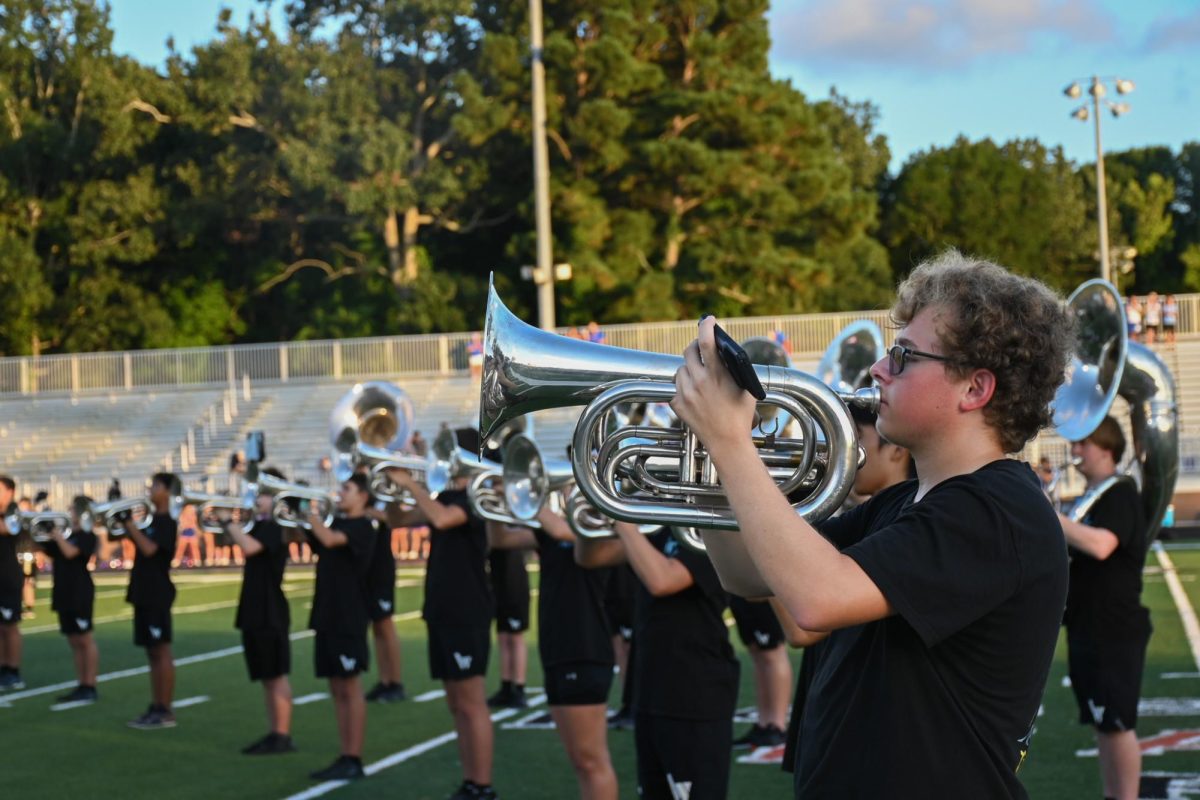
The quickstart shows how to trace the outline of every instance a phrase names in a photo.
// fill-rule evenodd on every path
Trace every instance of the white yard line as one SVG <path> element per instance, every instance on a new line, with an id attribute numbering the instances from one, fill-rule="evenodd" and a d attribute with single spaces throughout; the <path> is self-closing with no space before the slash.
<path id="1" fill-rule="evenodd" d="M 196 705 L 207 702 L 211 699 L 209 696 L 196 696 L 179 700 L 172 703 L 172 710 Z"/>
<path id="2" fill-rule="evenodd" d="M 365 774 L 370 776 L 421 755 L 456 739 L 457 735 L 455 731 L 450 731 L 385 757 L 365 767 Z M 324 795 L 350 782 L 338 780 L 325 782 L 299 793 L 290 796 L 285 800 L 310 800 Z M 516 715 L 519 711 L 515 709 L 506 709 L 491 715 L 492 722 L 498 722 Z M 544 701 L 544 697 L 532 699 L 530 705 L 535 705 Z"/>
<path id="3" fill-rule="evenodd" d="M 293 705 L 296 706 L 304 705 L 323 700 L 329 698 L 329 694 L 324 692 L 318 692 L 298 697 L 293 699 Z"/>
<path id="4" fill-rule="evenodd" d="M 1198 670 L 1200 670 L 1200 622 L 1186 592 L 1183 587 L 1172 561 L 1161 543 L 1156 541 L 1153 546 L 1156 557 L 1163 570 L 1164 577 L 1180 616 L 1192 655 Z"/>

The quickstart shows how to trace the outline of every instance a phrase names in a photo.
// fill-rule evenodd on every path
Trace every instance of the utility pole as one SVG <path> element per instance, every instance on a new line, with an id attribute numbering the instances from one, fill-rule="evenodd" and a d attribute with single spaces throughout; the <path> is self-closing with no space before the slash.
<path id="1" fill-rule="evenodd" d="M 541 0 L 530 0 L 530 26 L 532 79 L 533 167 L 536 227 L 536 267 L 533 280 L 537 286 L 539 328 L 552 331 L 556 328 L 554 287 L 555 278 L 552 261 L 552 239 L 550 206 L 548 153 L 546 135 L 545 74 L 543 56 L 543 24 Z"/>

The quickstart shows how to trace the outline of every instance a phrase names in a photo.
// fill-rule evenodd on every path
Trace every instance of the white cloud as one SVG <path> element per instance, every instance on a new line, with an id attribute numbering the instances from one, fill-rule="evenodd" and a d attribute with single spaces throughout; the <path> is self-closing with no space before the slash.
<path id="1" fill-rule="evenodd" d="M 1161 16 L 1151 23 L 1143 43 L 1143 50 L 1150 53 L 1179 48 L 1193 49 L 1200 45 L 1200 7 L 1187 14 Z"/>
<path id="2" fill-rule="evenodd" d="M 781 61 L 855 63 L 930 68 L 960 67 L 987 56 L 1017 54 L 1029 51 L 1036 40 L 1045 37 L 1068 43 L 1091 43 L 1111 40 L 1115 26 L 1111 15 L 1095 0 L 808 0 L 777 3 L 772 12 L 773 55 Z"/>

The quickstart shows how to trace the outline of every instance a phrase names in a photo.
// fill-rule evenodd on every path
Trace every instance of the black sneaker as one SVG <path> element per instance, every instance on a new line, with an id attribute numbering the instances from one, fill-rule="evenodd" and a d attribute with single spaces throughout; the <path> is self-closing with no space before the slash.
<path id="1" fill-rule="evenodd" d="M 459 787 L 447 800 L 497 800 L 498 796 L 494 789 L 491 785 L 484 786 L 468 781 L 464 781 Z"/>
<path id="2" fill-rule="evenodd" d="M 388 685 L 385 693 L 380 699 L 381 702 L 400 702 L 406 700 L 407 696 L 402 682 Z"/>
<path id="3" fill-rule="evenodd" d="M 55 698 L 57 703 L 95 703 L 98 699 L 98 693 L 95 687 L 84 686 L 80 685 L 68 693 Z"/>
<path id="4" fill-rule="evenodd" d="M 242 754 L 253 755 L 271 755 L 295 752 L 296 748 L 292 738 L 288 735 L 271 732 L 256 742 L 242 749 Z"/>
<path id="5" fill-rule="evenodd" d="M 776 746 L 786 742 L 786 734 L 781 729 L 773 725 L 763 726 L 755 723 L 748 731 L 732 743 L 733 749 L 752 749 L 767 746 Z"/>
<path id="6" fill-rule="evenodd" d="M 175 716 L 172 712 L 161 708 L 157 709 L 153 707 L 144 714 L 138 718 L 127 723 L 129 727 L 141 730 L 148 730 L 172 728 L 177 724 Z"/>
<path id="7" fill-rule="evenodd" d="M 371 702 L 380 701 L 386 694 L 389 688 L 387 684 L 378 681 L 365 695 L 365 700 Z"/>
<path id="8" fill-rule="evenodd" d="M 528 702 L 525 693 L 525 687 L 514 685 L 511 689 L 506 707 L 513 709 L 523 709 L 528 707 Z"/>
<path id="9" fill-rule="evenodd" d="M 512 685 L 506 681 L 495 694 L 487 698 L 487 704 L 489 708 L 504 708 L 508 706 L 512 690 Z"/>
<path id="10" fill-rule="evenodd" d="M 338 757 L 329 767 L 310 773 L 310 778 L 319 781 L 343 780 L 347 781 L 359 779 L 365 777 L 365 772 L 360 760 L 344 755 Z"/>
<path id="11" fill-rule="evenodd" d="M 25 688 L 25 684 L 18 671 L 10 668 L 0 674 L 0 691 L 12 691 Z"/>
<path id="12" fill-rule="evenodd" d="M 634 716 L 629 706 L 622 706 L 617 712 L 608 718 L 608 727 L 617 730 L 632 730 L 634 727 Z"/>

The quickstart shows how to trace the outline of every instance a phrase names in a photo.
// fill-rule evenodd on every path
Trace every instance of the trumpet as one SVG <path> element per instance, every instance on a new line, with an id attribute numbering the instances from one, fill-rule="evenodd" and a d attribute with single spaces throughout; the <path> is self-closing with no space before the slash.
<path id="1" fill-rule="evenodd" d="M 185 490 L 180 497 L 181 505 L 194 505 L 197 509 L 197 515 L 205 532 L 217 534 L 222 533 L 235 514 L 241 514 L 242 531 L 248 532 L 254 527 L 254 494 L 248 494 L 240 498 L 226 495 L 202 493 Z M 216 518 L 216 523 L 205 521 L 206 514 Z"/>
<path id="2" fill-rule="evenodd" d="M 573 340 L 537 329 L 516 318 L 490 287 L 485 328 L 485 362 L 481 385 L 480 429 L 486 435 L 508 420 L 538 409 L 585 405 L 576 428 L 572 448 L 572 467 L 579 488 L 600 513 L 618 520 L 736 531 L 738 524 L 718 483 L 715 468 L 705 448 L 688 428 L 619 428 L 607 434 L 610 412 L 628 402 L 667 402 L 675 396 L 674 377 L 683 357 L 623 349 Z M 783 494 L 805 489 L 796 512 L 815 523 L 837 511 L 852 485 L 861 455 L 849 404 L 876 411 L 880 399 L 877 387 L 837 392 L 806 372 L 771 366 L 754 367 L 767 393 L 766 402 L 789 414 L 798 426 L 799 437 L 754 436 L 754 441 Z M 619 479 L 633 482 L 637 495 L 617 483 Z"/>
<path id="3" fill-rule="evenodd" d="M 281 527 L 311 530 L 311 525 L 308 521 L 304 512 L 304 504 L 316 504 L 318 515 L 322 517 L 326 526 L 332 525 L 336 511 L 336 495 L 326 491 L 285 481 L 266 473 L 260 473 L 249 491 L 274 495 L 273 518 Z M 300 508 L 294 510 L 289 500 L 299 501 Z"/>
<path id="4" fill-rule="evenodd" d="M 96 519 L 103 519 L 109 538 L 115 538 L 126 534 L 124 523 L 125 519 L 132 518 L 138 529 L 145 530 L 153 523 L 154 507 L 149 498 L 142 498 L 122 498 L 100 503 L 91 503 L 83 521 L 84 530 L 90 530 Z M 175 512 L 173 516 L 179 516 Z"/>
<path id="5" fill-rule="evenodd" d="M 519 433 L 509 438 L 504 452 L 502 472 L 504 485 L 504 498 L 512 516 L 527 523 L 534 520 L 549 498 L 555 493 L 561 491 L 575 481 L 570 461 L 549 459 L 543 456 L 537 444 L 527 434 Z"/>
<path id="6" fill-rule="evenodd" d="M 9 515 L 5 516 L 4 520 L 10 535 L 17 535 L 28 531 L 35 542 L 43 543 L 53 540 L 52 529 L 56 527 L 62 529 L 65 539 L 71 536 L 72 517 L 69 513 L 48 510 L 44 511 L 16 511 Z"/>

